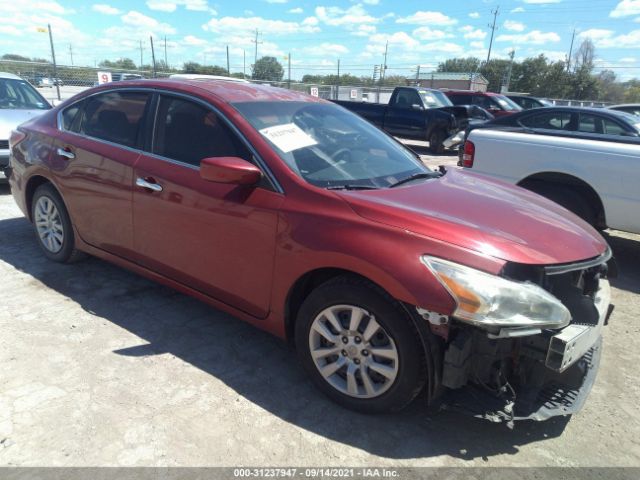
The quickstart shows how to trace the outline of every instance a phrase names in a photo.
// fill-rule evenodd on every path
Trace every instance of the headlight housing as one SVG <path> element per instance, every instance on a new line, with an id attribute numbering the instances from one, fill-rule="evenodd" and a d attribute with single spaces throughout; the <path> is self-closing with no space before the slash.
<path id="1" fill-rule="evenodd" d="M 527 282 L 518 282 L 509 280 L 449 261 L 425 255 L 420 260 L 426 265 L 457 302 L 457 306 L 453 316 L 463 321 L 469 322 L 481 327 L 494 329 L 510 327 L 562 328 L 571 321 L 571 315 L 567 308 L 555 297 L 537 285 Z"/>

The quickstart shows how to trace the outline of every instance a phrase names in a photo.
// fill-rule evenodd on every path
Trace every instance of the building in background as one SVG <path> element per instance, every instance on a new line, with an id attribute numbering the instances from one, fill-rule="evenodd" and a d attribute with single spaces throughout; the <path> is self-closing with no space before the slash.
<path id="1" fill-rule="evenodd" d="M 422 87 L 439 89 L 441 88 L 461 90 L 470 90 L 483 92 L 487 91 L 488 81 L 482 74 L 478 73 L 439 72 L 420 73 L 418 80 L 409 78 L 407 79 L 407 83 L 411 85 L 417 84 Z"/>

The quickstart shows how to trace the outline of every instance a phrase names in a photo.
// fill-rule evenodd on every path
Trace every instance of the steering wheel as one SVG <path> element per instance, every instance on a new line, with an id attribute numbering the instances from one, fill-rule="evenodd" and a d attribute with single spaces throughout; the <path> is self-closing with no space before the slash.
<path id="1" fill-rule="evenodd" d="M 331 159 L 335 161 L 338 161 L 342 155 L 348 155 L 350 158 L 351 153 L 351 149 L 347 148 L 340 148 L 335 152 L 331 154 Z"/>

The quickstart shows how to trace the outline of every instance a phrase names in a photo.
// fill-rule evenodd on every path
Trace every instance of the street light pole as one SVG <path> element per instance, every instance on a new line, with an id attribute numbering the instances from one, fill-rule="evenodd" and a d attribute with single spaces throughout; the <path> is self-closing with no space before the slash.
<path id="1" fill-rule="evenodd" d="M 48 30 L 50 42 L 52 59 L 53 65 L 53 81 L 56 87 L 57 95 L 57 99 L 60 100 L 61 98 L 60 93 L 59 82 L 57 76 L 57 66 L 55 56 L 54 43 L 53 43 L 51 26 L 48 23 Z"/>

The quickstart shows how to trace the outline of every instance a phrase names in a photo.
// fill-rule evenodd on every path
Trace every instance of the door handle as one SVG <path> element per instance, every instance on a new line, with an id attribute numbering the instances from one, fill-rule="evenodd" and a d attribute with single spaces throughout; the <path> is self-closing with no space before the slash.
<path id="1" fill-rule="evenodd" d="M 140 187 L 144 188 L 157 192 L 161 192 L 163 189 L 161 185 L 156 183 L 149 182 L 142 178 L 137 178 L 136 181 L 136 185 Z"/>
<path id="2" fill-rule="evenodd" d="M 75 154 L 72 152 L 68 150 L 66 150 L 62 148 L 59 148 L 58 147 L 57 152 L 58 155 L 67 159 L 70 160 L 75 158 Z"/>

